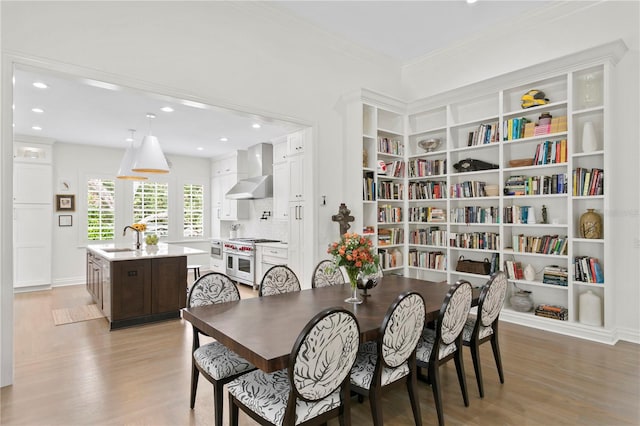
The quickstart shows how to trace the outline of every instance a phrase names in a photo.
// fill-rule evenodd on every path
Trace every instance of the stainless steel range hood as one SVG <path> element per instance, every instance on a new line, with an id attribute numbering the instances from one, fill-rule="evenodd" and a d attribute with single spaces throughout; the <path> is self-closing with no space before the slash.
<path id="1" fill-rule="evenodd" d="M 273 158 L 273 148 L 271 144 L 265 143 L 261 143 L 248 148 L 247 153 L 247 166 L 249 177 L 240 181 L 236 184 L 226 193 L 225 197 L 229 199 L 258 199 L 269 198 L 273 196 L 272 168 Z"/>

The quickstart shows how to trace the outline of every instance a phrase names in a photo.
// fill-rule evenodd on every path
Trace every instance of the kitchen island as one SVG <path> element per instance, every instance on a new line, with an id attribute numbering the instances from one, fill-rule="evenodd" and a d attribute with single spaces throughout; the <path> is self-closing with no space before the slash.
<path id="1" fill-rule="evenodd" d="M 108 320 L 112 329 L 175 318 L 180 318 L 180 310 L 186 306 L 187 284 L 187 256 L 205 253 L 200 250 L 173 245 L 161 244 L 154 246 L 143 246 L 140 250 L 130 246 L 107 244 L 87 246 L 87 289 L 94 301 Z"/>

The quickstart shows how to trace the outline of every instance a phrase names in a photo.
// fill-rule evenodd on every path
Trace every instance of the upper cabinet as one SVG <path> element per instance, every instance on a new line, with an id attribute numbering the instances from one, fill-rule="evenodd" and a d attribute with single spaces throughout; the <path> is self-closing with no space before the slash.
<path id="1" fill-rule="evenodd" d="M 300 131 L 291 134 L 287 136 L 288 151 L 288 155 L 295 155 L 304 153 L 305 139 L 305 131 Z"/>
<path id="2" fill-rule="evenodd" d="M 48 143 L 33 143 L 18 141 L 14 141 L 14 148 L 13 157 L 15 162 L 20 162 L 44 164 L 52 164 L 52 151 L 53 153 L 52 145 Z"/>
<path id="3" fill-rule="evenodd" d="M 274 143 L 273 148 L 273 209 L 274 211 L 273 216 L 274 220 L 288 220 L 289 202 L 289 165 L 287 159 L 287 151 L 288 145 L 286 140 Z"/>
<path id="4" fill-rule="evenodd" d="M 242 219 L 247 219 L 249 216 L 249 204 L 248 200 L 235 200 L 226 198 L 226 194 L 238 181 L 247 177 L 246 169 L 247 167 L 247 151 L 240 150 L 226 156 L 217 158 L 212 160 L 211 180 L 212 188 L 212 216 L 214 233 L 219 229 L 220 221 L 230 221 Z"/>

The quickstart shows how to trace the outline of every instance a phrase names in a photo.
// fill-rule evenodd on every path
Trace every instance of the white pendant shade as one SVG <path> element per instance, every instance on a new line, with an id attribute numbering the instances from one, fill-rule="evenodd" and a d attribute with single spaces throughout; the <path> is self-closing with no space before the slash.
<path id="1" fill-rule="evenodd" d="M 144 137 L 141 145 L 138 149 L 133 164 L 132 171 L 140 173 L 169 173 L 169 167 L 161 148 L 157 137 L 150 135 Z"/>
<path id="2" fill-rule="evenodd" d="M 137 149 L 134 146 L 134 142 L 131 142 L 125 153 L 121 162 L 119 170 L 117 176 L 118 179 L 129 180 L 144 180 L 148 179 L 147 177 L 133 172 L 132 168 L 136 154 Z"/>

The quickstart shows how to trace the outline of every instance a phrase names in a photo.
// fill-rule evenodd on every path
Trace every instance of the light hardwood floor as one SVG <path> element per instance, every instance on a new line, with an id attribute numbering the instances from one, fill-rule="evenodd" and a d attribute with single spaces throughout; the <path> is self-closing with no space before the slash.
<path id="1" fill-rule="evenodd" d="M 191 327 L 181 319 L 109 332 L 104 318 L 54 327 L 51 309 L 92 303 L 83 286 L 70 286 L 53 290 L 15 295 L 15 380 L 13 386 L 1 388 L 1 425 L 213 425 L 212 390 L 208 382 L 201 377 L 195 409 L 189 409 Z M 509 324 L 501 323 L 500 339 L 505 373 L 505 384 L 500 386 L 489 345 L 483 345 L 481 353 L 484 371 L 485 399 L 479 399 L 469 352 L 465 349 L 465 366 L 471 406 L 464 408 L 453 364 L 442 369 L 443 401 L 447 424 L 491 425 L 560 424 L 583 425 L 640 425 L 640 350 L 638 345 L 622 342 L 613 347 Z M 404 387 L 397 387 L 383 397 L 385 425 L 413 425 L 409 401 Z M 437 422 L 431 389 L 424 383 L 419 383 L 422 418 L 425 425 Z M 371 425 L 368 401 L 359 405 L 354 399 L 352 406 L 352 424 Z M 243 297 L 253 296 L 255 292 L 241 285 Z M 240 425 L 256 424 L 241 413 Z"/>

